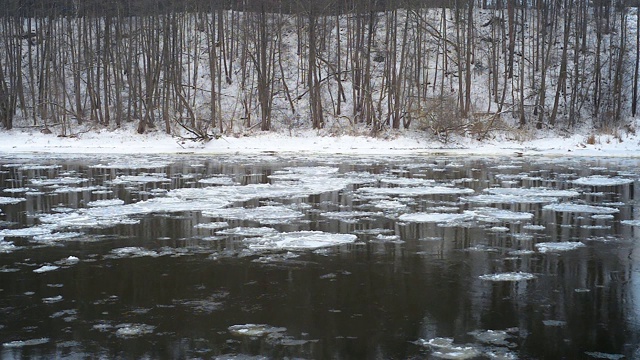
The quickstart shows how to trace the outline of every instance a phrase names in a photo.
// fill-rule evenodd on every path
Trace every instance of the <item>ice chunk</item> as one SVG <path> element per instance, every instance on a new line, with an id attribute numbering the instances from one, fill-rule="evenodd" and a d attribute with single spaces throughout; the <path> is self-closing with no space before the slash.
<path id="1" fill-rule="evenodd" d="M 587 245 L 581 242 L 544 242 L 542 243 L 535 244 L 535 246 L 539 252 L 543 253 L 552 252 L 565 251 L 574 250 Z"/>
<path id="2" fill-rule="evenodd" d="M 122 248 L 117 248 L 112 250 L 110 255 L 105 256 L 105 258 L 131 258 L 148 256 L 153 257 L 157 257 L 161 255 L 158 252 L 140 247 L 124 247 Z"/>
<path id="3" fill-rule="evenodd" d="M 479 204 L 539 204 L 556 202 L 560 199 L 554 197 L 542 196 L 527 196 L 503 194 L 482 194 L 474 196 L 461 198 L 462 201 Z"/>
<path id="4" fill-rule="evenodd" d="M 379 200 L 371 203 L 373 206 L 379 209 L 388 210 L 399 210 L 403 209 L 407 207 L 407 205 L 399 201 L 395 200 Z"/>
<path id="5" fill-rule="evenodd" d="M 506 272 L 504 273 L 499 273 L 487 274 L 479 276 L 480 280 L 493 281 L 508 281 L 510 282 L 531 280 L 536 278 L 536 276 L 530 273 L 520 272 Z"/>
<path id="6" fill-rule="evenodd" d="M 567 197 L 575 197 L 580 195 L 579 191 L 571 190 L 557 190 L 545 188 L 490 188 L 485 190 L 487 193 L 497 195 L 508 195 L 524 197 L 552 197 L 556 198 Z"/>
<path id="7" fill-rule="evenodd" d="M 465 214 L 470 214 L 482 221 L 491 222 L 503 221 L 510 222 L 527 221 L 532 219 L 534 215 L 530 213 L 524 212 L 517 212 L 506 210 L 486 207 L 484 208 L 478 208 L 471 210 L 465 212 Z"/>
<path id="8" fill-rule="evenodd" d="M 615 186 L 624 185 L 628 184 L 633 183 L 634 180 L 625 178 L 617 177 L 610 177 L 594 175 L 595 176 L 582 177 L 572 181 L 572 183 L 579 185 L 596 186 Z"/>
<path id="9" fill-rule="evenodd" d="M 50 304 L 59 302 L 63 300 L 63 297 L 60 295 L 57 296 L 44 298 L 43 297 L 42 302 L 46 304 Z"/>
<path id="10" fill-rule="evenodd" d="M 469 334 L 475 337 L 479 341 L 483 343 L 488 344 L 500 346 L 512 347 L 515 345 L 507 340 L 508 339 L 514 337 L 511 333 L 517 330 L 517 328 L 513 329 L 503 330 L 478 330 L 470 332 Z"/>
<path id="11" fill-rule="evenodd" d="M 217 231 L 216 234 L 228 235 L 245 236 L 249 237 L 252 236 L 259 236 L 272 235 L 278 233 L 275 229 L 268 227 L 238 227 L 229 229 Z"/>
<path id="12" fill-rule="evenodd" d="M 18 247 L 17 247 L 11 242 L 4 241 L 0 239 L 0 253 L 9 253 L 14 251 L 18 249 Z"/>
<path id="13" fill-rule="evenodd" d="M 209 223 L 200 223 L 195 225 L 193 228 L 214 230 L 221 229 L 228 227 L 230 225 L 226 222 L 211 222 Z"/>
<path id="14" fill-rule="evenodd" d="M 168 179 L 165 174 L 148 174 L 144 175 L 123 175 L 119 176 L 109 183 L 116 185 L 123 184 L 138 184 L 143 183 L 166 182 L 171 182 L 171 179 Z"/>
<path id="15" fill-rule="evenodd" d="M 26 198 L 6 197 L 0 196 L 0 205 L 15 204 L 25 201 L 26 201 Z"/>
<path id="16" fill-rule="evenodd" d="M 11 193 L 24 193 L 36 191 L 36 189 L 32 188 L 21 187 L 19 188 L 8 188 L 3 190 L 4 192 Z"/>
<path id="17" fill-rule="evenodd" d="M 404 214 L 399 217 L 399 220 L 408 222 L 427 223 L 440 223 L 447 222 L 464 221 L 473 220 L 474 216 L 472 213 L 457 214 L 445 213 L 423 213 L 418 213 Z"/>
<path id="18" fill-rule="evenodd" d="M 559 212 L 587 213 L 596 214 L 611 214 L 618 213 L 620 210 L 613 208 L 609 207 L 588 205 L 581 204 L 565 203 L 559 204 L 550 204 L 543 207 L 544 210 L 549 210 Z"/>
<path id="19" fill-rule="evenodd" d="M 120 324 L 115 327 L 119 330 L 116 331 L 116 336 L 122 338 L 128 338 L 141 336 L 147 334 L 153 333 L 155 326 L 144 324 L 134 324 L 127 323 L 123 324 Z"/>
<path id="20" fill-rule="evenodd" d="M 113 206 L 124 205 L 124 201 L 120 199 L 106 199 L 102 200 L 98 200 L 89 202 L 86 205 L 89 207 L 102 207 Z"/>
<path id="21" fill-rule="evenodd" d="M 420 186 L 416 187 L 401 187 L 389 188 L 365 187 L 358 189 L 358 192 L 362 192 L 370 194 L 381 195 L 415 196 L 436 195 L 446 195 L 469 194 L 474 193 L 474 189 L 439 186 Z"/>
<path id="22" fill-rule="evenodd" d="M 537 231 L 541 231 L 546 229 L 546 227 L 542 225 L 527 224 L 522 226 L 523 229 L 528 230 Z"/>
<path id="23" fill-rule="evenodd" d="M 565 321 L 555 320 L 543 320 L 543 324 L 546 326 L 553 327 L 562 327 L 566 325 L 566 323 Z"/>
<path id="24" fill-rule="evenodd" d="M 504 233 L 509 231 L 509 229 L 510 228 L 506 227 L 495 226 L 488 229 L 490 232 L 499 233 Z"/>
<path id="25" fill-rule="evenodd" d="M 244 240 L 252 250 L 276 250 L 281 249 L 296 250 L 315 249 L 351 243 L 356 242 L 357 236 L 350 234 L 338 234 L 326 233 L 318 231 L 300 231 L 296 232 L 282 233 Z"/>
<path id="26" fill-rule="evenodd" d="M 265 224 L 276 224 L 287 223 L 304 217 L 304 213 L 281 206 L 261 206 L 263 207 L 249 208 L 228 208 L 205 211 L 202 214 L 209 217 L 217 217 L 234 220 L 253 220 Z"/>
<path id="27" fill-rule="evenodd" d="M 597 352 L 585 352 L 586 355 L 592 358 L 598 359 L 615 360 L 620 360 L 625 358 L 625 356 L 621 354 L 616 354 Z"/>
<path id="28" fill-rule="evenodd" d="M 593 219 L 599 220 L 597 219 L 604 220 L 608 220 L 616 218 L 613 215 L 609 214 L 596 214 L 591 216 L 592 220 Z"/>
<path id="29" fill-rule="evenodd" d="M 46 235 L 51 233 L 53 231 L 49 227 L 41 226 L 34 226 L 34 227 L 15 229 L 6 229 L 0 230 L 0 236 L 15 237 L 32 237 L 40 235 Z"/>
<path id="30" fill-rule="evenodd" d="M 70 256 L 68 257 L 56 262 L 56 264 L 63 265 L 72 265 L 76 264 L 80 261 L 78 257 L 72 256 Z"/>
<path id="31" fill-rule="evenodd" d="M 430 340 L 420 339 L 415 343 L 422 346 L 431 348 L 434 350 L 431 355 L 438 358 L 447 359 L 472 359 L 481 355 L 482 353 L 477 347 L 469 345 L 455 345 L 452 338 L 435 338 Z"/>
<path id="32" fill-rule="evenodd" d="M 59 269 L 59 266 L 48 265 L 44 265 L 37 269 L 33 270 L 34 273 L 42 273 L 52 271 Z"/>
<path id="33" fill-rule="evenodd" d="M 74 177 L 59 177 L 61 178 L 45 179 L 31 179 L 30 181 L 33 185 L 38 186 L 43 186 L 64 185 L 76 185 L 88 182 L 88 179 L 84 178 Z"/>
<path id="34" fill-rule="evenodd" d="M 384 215 L 380 212 L 353 211 L 339 211 L 337 212 L 323 212 L 319 214 L 322 216 L 331 219 L 339 220 L 344 221 L 355 221 L 359 218 L 378 216 Z"/>
<path id="35" fill-rule="evenodd" d="M 634 226 L 639 227 L 640 225 L 640 220 L 625 220 L 621 221 L 621 224 L 630 226 Z"/>
<path id="36" fill-rule="evenodd" d="M 69 240 L 84 235 L 83 233 L 77 232 L 58 232 L 54 233 L 44 234 L 34 236 L 32 241 L 36 242 L 47 243 L 52 243 L 58 241 Z"/>
<path id="37" fill-rule="evenodd" d="M 246 336 L 259 337 L 275 333 L 285 332 L 287 328 L 279 327 L 275 327 L 263 324 L 247 324 L 243 325 L 234 325 L 229 327 L 228 329 L 232 334 L 242 336 Z"/>
<path id="38" fill-rule="evenodd" d="M 33 346 L 45 344 L 49 342 L 49 338 L 38 338 L 40 339 L 19 340 L 8 342 L 2 344 L 4 348 L 19 348 L 27 346 Z"/>
<path id="39" fill-rule="evenodd" d="M 206 178 L 199 180 L 198 183 L 208 185 L 234 185 L 235 181 L 231 177 L 221 176 L 213 176 L 215 177 Z"/>
<path id="40" fill-rule="evenodd" d="M 414 178 L 383 178 L 380 180 L 382 184 L 383 183 L 395 185 L 400 186 L 427 186 L 435 184 L 435 180 L 430 179 Z"/>

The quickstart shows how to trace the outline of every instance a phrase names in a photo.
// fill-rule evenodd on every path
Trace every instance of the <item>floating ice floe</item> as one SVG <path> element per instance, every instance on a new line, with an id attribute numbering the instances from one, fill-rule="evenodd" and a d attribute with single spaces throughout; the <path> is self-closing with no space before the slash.
<path id="1" fill-rule="evenodd" d="M 487 274 L 479 276 L 480 280 L 493 281 L 506 281 L 511 282 L 532 280 L 536 278 L 535 274 L 520 272 L 507 272 L 503 273 L 499 273 Z"/>
<path id="2" fill-rule="evenodd" d="M 607 214 L 595 214 L 591 216 L 592 219 L 601 220 L 608 220 L 616 218 L 613 216 L 615 215 Z"/>
<path id="3" fill-rule="evenodd" d="M 244 325 L 234 325 L 229 327 L 228 329 L 231 333 L 235 335 L 244 336 L 259 337 L 275 333 L 285 332 L 287 328 L 279 327 L 274 327 L 269 325 L 261 324 L 246 324 Z"/>
<path id="4" fill-rule="evenodd" d="M 473 359 L 483 354 L 478 347 L 471 345 L 455 345 L 452 338 L 443 338 L 439 337 L 427 340 L 419 339 L 416 344 L 433 349 L 432 356 L 444 359 L 458 359 L 462 360 L 467 359 Z"/>
<path id="5" fill-rule="evenodd" d="M 111 250 L 110 255 L 105 256 L 105 258 L 132 258 L 149 256 L 150 257 L 158 257 L 162 255 L 157 252 L 140 247 L 124 247 L 122 248 L 118 248 Z"/>
<path id="6" fill-rule="evenodd" d="M 114 185 L 125 184 L 140 184 L 144 183 L 167 182 L 171 182 L 171 179 L 167 178 L 165 174 L 148 174 L 144 175 L 121 175 L 109 182 Z"/>
<path id="7" fill-rule="evenodd" d="M 375 237 L 375 239 L 371 240 L 371 242 L 384 243 L 393 243 L 398 244 L 403 243 L 406 241 L 400 239 L 400 236 L 396 235 L 386 235 L 380 234 Z"/>
<path id="8" fill-rule="evenodd" d="M 499 233 L 504 233 L 509 231 L 509 228 L 507 227 L 495 226 L 488 229 L 490 232 Z"/>
<path id="9" fill-rule="evenodd" d="M 115 325 L 118 330 L 116 332 L 116 336 L 122 338 L 127 338 L 136 337 L 151 333 L 155 330 L 155 326 L 144 324 L 134 324 L 126 323 L 124 324 Z"/>
<path id="10" fill-rule="evenodd" d="M 483 207 L 465 211 L 465 213 L 473 216 L 477 218 L 478 220 L 486 222 L 497 222 L 501 221 L 508 222 L 514 222 L 527 221 L 532 219 L 534 215 L 532 213 L 522 212 L 515 212 L 513 211 L 500 209 L 487 207 Z"/>
<path id="11" fill-rule="evenodd" d="M 400 221 L 422 223 L 444 223 L 469 221 L 474 219 L 474 214 L 470 213 L 459 214 L 445 213 L 426 213 L 421 212 L 417 213 L 404 214 L 398 217 Z"/>
<path id="12" fill-rule="evenodd" d="M 101 190 L 106 189 L 105 187 L 101 186 L 79 186 L 75 187 L 71 186 L 60 186 L 62 187 L 57 187 L 53 192 L 57 194 L 72 193 L 92 192 Z"/>
<path id="13" fill-rule="evenodd" d="M 26 198 L 7 197 L 1 197 L 0 195 L 0 205 L 15 204 L 25 201 L 26 201 Z"/>
<path id="14" fill-rule="evenodd" d="M 205 178 L 198 181 L 198 183 L 208 185 L 235 185 L 235 182 L 233 178 L 225 176 L 215 176 L 213 177 Z"/>
<path id="15" fill-rule="evenodd" d="M 229 226 L 230 225 L 226 222 L 212 222 L 208 223 L 200 223 L 195 225 L 194 228 L 203 229 L 216 230 L 225 228 Z"/>
<path id="16" fill-rule="evenodd" d="M 355 211 L 339 211 L 335 212 L 323 212 L 319 214 L 326 218 L 330 219 L 339 220 L 345 222 L 357 222 L 363 218 L 367 218 L 379 216 L 384 215 L 380 212 Z"/>
<path id="17" fill-rule="evenodd" d="M 614 360 L 618 360 L 625 359 L 625 355 L 620 354 L 616 354 L 597 352 L 585 352 L 585 355 L 589 356 L 589 357 L 597 359 Z"/>
<path id="18" fill-rule="evenodd" d="M 358 189 L 358 192 L 379 195 L 415 196 L 436 195 L 447 195 L 470 194 L 474 193 L 474 189 L 439 186 L 417 186 L 415 187 L 397 187 L 389 188 L 369 187 L 365 187 Z"/>
<path id="19" fill-rule="evenodd" d="M 9 253 L 14 251 L 18 249 L 12 242 L 5 241 L 0 238 L 0 253 Z"/>
<path id="20" fill-rule="evenodd" d="M 279 250 L 283 249 L 292 250 L 300 250 L 315 249 L 352 243 L 357 240 L 357 236 L 350 234 L 335 234 L 318 231 L 300 231 L 298 232 L 280 233 L 272 235 L 268 235 L 257 238 L 245 239 L 244 242 L 247 243 L 249 248 L 253 250 Z"/>
<path id="21" fill-rule="evenodd" d="M 469 334 L 475 337 L 479 341 L 486 344 L 496 345 L 497 346 L 513 347 L 516 345 L 511 342 L 507 340 L 514 337 L 514 333 L 518 332 L 518 328 L 511 328 L 506 330 L 478 330 L 470 332 Z"/>
<path id="22" fill-rule="evenodd" d="M 567 198 L 579 196 L 579 192 L 571 190 L 555 190 L 543 188 L 491 188 L 484 191 L 488 194 L 481 194 L 474 196 L 461 198 L 461 200 L 472 203 L 485 204 L 527 204 L 550 203 L 557 202 L 561 198 Z"/>
<path id="23" fill-rule="evenodd" d="M 102 207 L 113 206 L 124 205 L 124 201 L 120 199 L 103 199 L 105 200 L 100 200 L 92 201 L 87 203 L 86 206 L 91 207 Z"/>
<path id="24" fill-rule="evenodd" d="M 6 229 L 0 230 L 0 236 L 13 237 L 32 237 L 40 235 L 46 235 L 51 233 L 52 229 L 49 227 L 40 225 L 42 226 L 36 226 L 27 228 L 13 229 Z"/>
<path id="25" fill-rule="evenodd" d="M 73 265 L 77 264 L 80 260 L 78 257 L 72 256 L 68 256 L 68 257 L 63 259 L 56 262 L 56 264 L 61 265 Z"/>
<path id="26" fill-rule="evenodd" d="M 640 220 L 624 220 L 620 222 L 624 225 L 631 226 L 640 227 Z"/>
<path id="27" fill-rule="evenodd" d="M 39 186 L 43 186 L 64 185 L 76 185 L 88 182 L 88 179 L 84 178 L 74 177 L 59 177 L 61 178 L 45 179 L 31 179 L 30 181 L 32 185 Z"/>
<path id="28" fill-rule="evenodd" d="M 35 273 L 41 273 L 53 271 L 59 269 L 59 266 L 49 265 L 45 265 L 32 271 Z"/>
<path id="29" fill-rule="evenodd" d="M 263 207 L 249 208 L 227 208 L 205 211 L 202 212 L 203 216 L 212 217 L 216 217 L 233 220 L 251 220 L 266 224 L 276 224 L 287 223 L 305 217 L 302 212 L 293 210 L 282 206 L 261 206 Z"/>
<path id="30" fill-rule="evenodd" d="M 58 232 L 54 233 L 47 233 L 34 236 L 32 239 L 33 242 L 44 243 L 53 243 L 59 241 L 70 240 L 84 235 L 83 233 L 77 232 Z"/>
<path id="31" fill-rule="evenodd" d="M 601 206 L 597 206 L 581 204 L 565 203 L 558 204 L 551 204 L 543 206 L 543 210 L 549 210 L 557 212 L 589 213 L 594 214 L 612 214 L 619 213 L 619 209 L 609 207 Z"/>
<path id="32" fill-rule="evenodd" d="M 234 228 L 217 231 L 216 234 L 228 235 L 243 236 L 251 237 L 256 236 L 261 236 L 277 234 L 279 232 L 273 228 L 267 227 L 238 227 Z"/>
<path id="33" fill-rule="evenodd" d="M 49 342 L 49 338 L 37 338 L 39 339 L 19 340 L 4 343 L 2 344 L 3 348 L 19 348 L 29 346 L 35 346 L 45 344 Z"/>
<path id="34" fill-rule="evenodd" d="M 553 252 L 568 251 L 576 249 L 587 246 L 581 242 L 544 242 L 542 243 L 534 244 L 537 250 L 542 253 Z"/>
<path id="35" fill-rule="evenodd" d="M 383 178 L 379 181 L 384 184 L 390 184 L 400 186 L 405 186 L 409 187 L 416 186 L 430 186 L 435 184 L 435 180 L 430 179 L 414 178 Z"/>
<path id="36" fill-rule="evenodd" d="M 47 304 L 51 304 L 59 302 L 63 300 L 63 297 L 60 295 L 57 296 L 44 298 L 42 300 L 43 303 Z"/>
<path id="37" fill-rule="evenodd" d="M 634 182 L 634 180 L 625 178 L 617 177 L 610 177 L 594 175 L 595 176 L 582 177 L 572 181 L 573 184 L 591 186 L 617 186 L 629 184 Z"/>
<path id="38" fill-rule="evenodd" d="M 3 190 L 3 192 L 12 193 L 25 193 L 30 192 L 37 191 L 36 189 L 32 188 L 21 187 L 19 188 L 8 188 Z"/>
<path id="39" fill-rule="evenodd" d="M 403 209 L 407 207 L 407 205 L 399 201 L 395 200 L 379 200 L 371 203 L 374 207 L 379 209 L 386 210 L 399 210 Z"/>
<path id="40" fill-rule="evenodd" d="M 566 321 L 556 320 L 543 320 L 543 324 L 546 326 L 551 327 L 562 327 L 566 325 Z"/>
<path id="41" fill-rule="evenodd" d="M 537 231 L 541 231 L 546 229 L 546 227 L 542 225 L 527 224 L 522 226 L 522 228 L 525 230 Z"/>
<path id="42" fill-rule="evenodd" d="M 106 164 L 98 164 L 89 166 L 89 168 L 98 169 L 119 169 L 128 170 L 151 169 L 161 169 L 170 166 L 173 162 L 168 161 L 148 159 L 148 158 L 137 159 L 129 157 L 127 157 L 126 160 L 122 160 Z"/>

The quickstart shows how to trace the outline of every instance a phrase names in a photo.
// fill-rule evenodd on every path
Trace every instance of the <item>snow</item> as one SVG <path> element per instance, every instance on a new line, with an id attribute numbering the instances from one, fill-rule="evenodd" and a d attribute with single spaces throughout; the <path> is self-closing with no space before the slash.
<path id="1" fill-rule="evenodd" d="M 481 156 L 496 155 L 529 156 L 640 157 L 640 134 L 636 135 L 628 134 L 624 142 L 612 141 L 592 145 L 585 143 L 585 135 L 575 134 L 566 138 L 547 133 L 538 134 L 535 139 L 528 139 L 523 142 L 501 138 L 480 142 L 462 137 L 452 144 L 443 144 L 438 141 L 430 140 L 424 133 L 408 131 L 384 138 L 375 138 L 364 136 L 323 136 L 322 131 L 302 130 L 292 135 L 272 132 L 258 133 L 238 137 L 228 136 L 203 144 L 199 142 L 188 142 L 182 144 L 173 136 L 158 132 L 142 135 L 137 134 L 134 129 L 125 127 L 120 129 L 85 132 L 75 137 L 58 137 L 53 134 L 42 134 L 38 132 L 18 129 L 0 132 L 0 153 L 114 154 L 237 154 L 276 153 L 346 154 L 361 155 L 387 154 L 424 155 L 434 154 L 443 155 L 468 155 Z M 163 166 L 159 164 L 142 162 L 133 164 L 119 163 L 96 165 L 106 168 L 153 168 Z"/>

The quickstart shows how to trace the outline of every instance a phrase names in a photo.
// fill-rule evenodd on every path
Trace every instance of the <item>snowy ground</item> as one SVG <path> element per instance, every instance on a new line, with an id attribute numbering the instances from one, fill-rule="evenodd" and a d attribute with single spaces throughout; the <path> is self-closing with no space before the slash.
<path id="1" fill-rule="evenodd" d="M 444 143 L 418 132 L 399 133 L 392 138 L 375 138 L 363 136 L 323 136 L 311 130 L 292 136 L 276 133 L 256 133 L 250 136 L 236 137 L 227 136 L 205 143 L 184 140 L 159 132 L 140 136 L 131 129 L 92 131 L 70 137 L 63 137 L 31 131 L 14 130 L 0 132 L 0 153 L 75 153 L 100 154 L 232 154 L 271 152 L 281 153 L 350 154 L 358 155 L 375 154 L 427 154 L 431 153 L 457 155 L 494 155 L 591 156 L 640 157 L 640 135 L 627 132 L 618 132 L 617 136 L 609 135 L 597 135 L 590 142 L 587 135 L 579 134 L 563 137 L 546 136 L 535 139 L 519 140 L 512 135 L 480 142 L 467 138 L 460 138 Z"/>

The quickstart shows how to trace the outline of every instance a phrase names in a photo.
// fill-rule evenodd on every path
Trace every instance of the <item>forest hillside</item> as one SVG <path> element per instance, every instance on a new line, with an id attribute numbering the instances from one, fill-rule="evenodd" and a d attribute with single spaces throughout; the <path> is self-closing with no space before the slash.
<path id="1" fill-rule="evenodd" d="M 159 131 L 204 141 L 222 135 L 242 135 L 260 130 L 290 133 L 314 128 L 326 135 L 382 134 L 399 129 L 417 130 L 443 141 L 456 134 L 482 140 L 500 131 L 542 131 L 571 132 L 582 129 L 610 132 L 635 132 L 629 120 L 637 115 L 640 36 L 638 4 L 622 1 L 545 0 L 331 1 L 327 0 L 279 1 L 146 1 L 8 0 L 0 13 L 0 125 L 5 129 L 28 127 L 64 136 L 97 129 L 131 126 L 140 133 Z"/>

